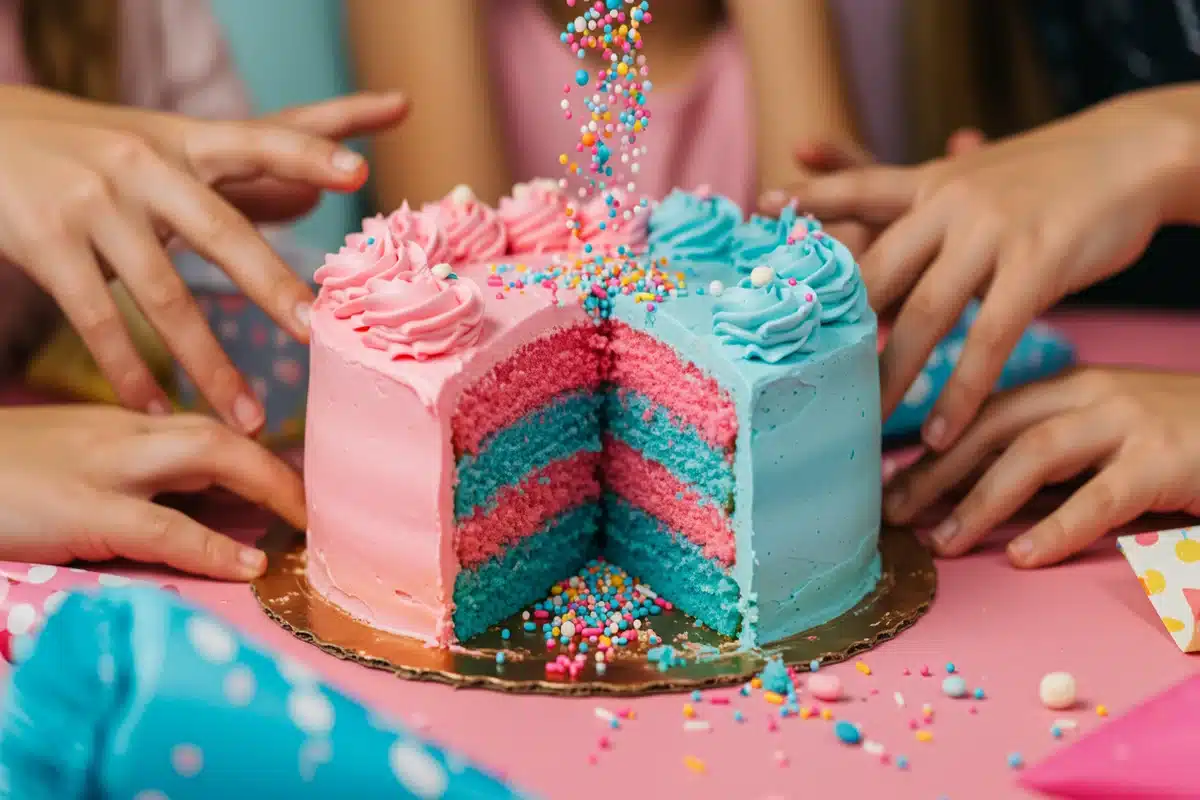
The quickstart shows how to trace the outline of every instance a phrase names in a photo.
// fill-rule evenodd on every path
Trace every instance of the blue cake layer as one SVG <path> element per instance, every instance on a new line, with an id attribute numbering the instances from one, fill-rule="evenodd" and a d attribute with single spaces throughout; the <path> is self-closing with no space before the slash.
<path id="1" fill-rule="evenodd" d="M 553 584 L 578 570 L 593 553 L 601 515 L 600 505 L 592 503 L 568 511 L 549 521 L 535 534 L 522 540 L 499 556 L 471 569 L 461 571 L 455 580 L 453 621 L 458 639 L 464 641 L 529 605 L 542 599 Z"/>
<path id="2" fill-rule="evenodd" d="M 580 451 L 599 452 L 601 448 L 599 410 L 604 398 L 590 392 L 575 392 L 559 396 L 552 403 L 532 411 L 521 419 L 491 436 L 483 442 L 477 454 L 464 454 L 457 462 L 457 485 L 455 491 L 455 513 L 457 520 L 472 516 L 477 508 L 489 505 L 500 488 L 516 484 L 530 472 L 571 456 Z"/>
<path id="3" fill-rule="evenodd" d="M 722 634 L 732 636 L 737 633 L 741 620 L 738 586 L 719 563 L 704 556 L 703 551 L 682 534 L 671 530 L 661 521 L 609 492 L 605 498 L 606 524 L 606 558 L 637 577 L 685 612 Z"/>
<path id="4" fill-rule="evenodd" d="M 695 489 L 718 505 L 725 506 L 731 502 L 734 486 L 733 465 L 723 451 L 714 448 L 704 440 L 693 426 L 674 420 L 666 408 L 655 403 L 640 392 L 626 389 L 610 389 L 604 408 L 604 416 L 608 432 L 640 452 L 644 457 L 663 465 L 684 484 Z"/>

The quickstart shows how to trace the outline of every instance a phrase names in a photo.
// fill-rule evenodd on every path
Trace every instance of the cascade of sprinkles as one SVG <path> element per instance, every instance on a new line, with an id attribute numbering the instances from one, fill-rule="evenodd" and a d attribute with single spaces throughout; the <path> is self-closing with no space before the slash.
<path id="1" fill-rule="evenodd" d="M 602 559 L 594 559 L 575 574 L 552 587 L 548 597 L 523 613 L 523 629 L 528 634 L 541 634 L 547 650 L 559 649 L 559 656 L 544 667 L 548 676 L 577 678 L 590 658 L 594 662 L 597 673 L 603 675 L 616 650 L 641 642 L 654 645 L 661 641 L 649 628 L 649 619 L 673 608 L 672 604 L 638 582 L 622 569 Z"/>
<path id="2" fill-rule="evenodd" d="M 621 186 L 631 195 L 637 190 L 632 177 L 639 172 L 638 158 L 646 152 L 638 143 L 638 135 L 649 127 L 651 114 L 645 98 L 652 88 L 643 47 L 642 29 L 652 21 L 649 0 L 596 0 L 579 4 L 581 13 L 567 25 L 559 38 L 581 62 L 590 53 L 599 54 L 602 65 L 594 69 L 579 68 L 572 82 L 565 82 L 561 104 L 565 120 L 573 120 L 577 111 L 584 122 L 580 126 L 575 158 L 564 152 L 558 159 L 566 174 L 559 183 L 565 190 L 571 177 L 581 182 L 576 192 L 581 202 L 597 196 L 604 197 L 610 219 L 598 222 L 599 228 L 619 231 L 622 224 L 645 210 L 644 204 L 622 209 L 620 198 L 612 190 Z M 574 208 L 569 208 L 566 224 L 577 237 L 580 231 L 579 217 Z M 572 109 L 572 97 L 579 97 L 581 108 Z M 568 7 L 575 8 L 578 0 L 567 0 Z"/>

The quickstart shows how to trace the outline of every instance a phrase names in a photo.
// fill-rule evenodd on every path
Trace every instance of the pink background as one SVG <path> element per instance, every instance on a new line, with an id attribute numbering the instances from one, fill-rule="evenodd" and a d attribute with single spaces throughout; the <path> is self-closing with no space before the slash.
<path id="1" fill-rule="evenodd" d="M 755 798 L 847 797 L 980 798 L 1028 797 L 1007 765 L 1008 754 L 1018 751 L 1030 764 L 1077 737 L 1074 732 L 1054 741 L 1048 730 L 1056 718 L 1077 719 L 1080 733 L 1102 723 L 1093 708 L 1102 703 L 1115 715 L 1200 669 L 1200 659 L 1179 653 L 1110 537 L 1070 564 L 1036 572 L 1017 572 L 1008 566 L 1000 546 L 1019 524 L 1002 531 L 994 546 L 963 559 L 939 563 L 939 594 L 930 613 L 905 634 L 862 657 L 873 673 L 866 677 L 849 664 L 828 668 L 843 678 L 852 698 L 835 705 L 836 716 L 859 724 L 865 736 L 910 759 L 905 772 L 836 741 L 831 723 L 818 720 L 783 719 L 777 732 L 767 731 L 766 716 L 777 709 L 756 696 L 724 706 L 697 703 L 698 717 L 711 721 L 711 733 L 684 733 L 681 709 L 686 697 L 666 696 L 629 700 L 514 696 L 412 683 L 327 656 L 276 628 L 259 610 L 247 587 L 152 573 L 234 623 L 268 647 L 286 651 L 324 674 L 332 684 L 378 709 L 428 725 L 428 734 L 494 767 L 542 797 L 609 798 L 613 796 Z M 1073 312 L 1056 315 L 1053 321 L 1079 345 L 1085 361 L 1152 365 L 1200 371 L 1200 318 Z M 1050 712 L 1037 703 L 1037 685 L 1043 673 L 1067 669 L 1076 676 L 1085 707 L 1071 712 Z M 227 502 L 205 501 L 196 511 L 211 522 L 250 538 L 262 529 L 261 516 Z M 939 693 L 946 662 L 953 662 L 971 687 L 985 688 L 985 701 L 949 700 Z M 925 702 L 934 706 L 933 742 L 917 742 L 908 726 Z M 594 714 L 595 707 L 632 707 L 637 717 L 611 732 Z M 592 767 L 587 761 L 602 734 L 614 743 Z M 1136 528 L 1146 530 L 1187 524 L 1179 519 L 1144 520 Z M 685 754 L 703 759 L 707 772 L 698 775 L 684 767 Z M 1024 525 L 1051 501 L 1047 496 L 1026 513 Z M 735 708 L 746 714 L 743 725 L 732 721 Z M 902 692 L 907 707 L 898 708 L 893 693 Z M 927 663 L 935 677 L 918 676 Z"/>

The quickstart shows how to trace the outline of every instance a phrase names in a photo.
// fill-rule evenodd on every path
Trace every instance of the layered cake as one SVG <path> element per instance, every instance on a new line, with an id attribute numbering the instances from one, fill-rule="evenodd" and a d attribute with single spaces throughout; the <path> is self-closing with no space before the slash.
<path id="1" fill-rule="evenodd" d="M 606 198 L 574 212 L 555 182 L 521 185 L 494 210 L 462 188 L 435 206 L 370 219 L 317 273 L 321 291 L 312 315 L 312 349 L 305 464 L 308 505 L 308 579 L 315 590 L 362 622 L 441 646 L 465 641 L 543 597 L 550 586 L 599 555 L 615 563 L 702 623 L 749 646 L 770 644 L 848 611 L 879 578 L 880 418 L 875 322 L 851 253 L 816 224 L 787 210 L 780 219 L 746 219 L 732 201 L 704 192 L 676 192 L 654 206 Z"/>

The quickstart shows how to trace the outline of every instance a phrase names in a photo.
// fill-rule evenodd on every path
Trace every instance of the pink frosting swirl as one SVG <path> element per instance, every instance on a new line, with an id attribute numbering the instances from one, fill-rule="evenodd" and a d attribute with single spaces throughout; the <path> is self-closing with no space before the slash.
<path id="1" fill-rule="evenodd" d="M 429 269 L 424 269 L 411 276 L 370 280 L 367 293 L 348 302 L 336 314 L 341 317 L 357 316 L 356 327 L 365 331 L 363 341 L 368 347 L 385 351 L 394 359 L 412 358 L 421 361 L 451 354 L 476 343 L 482 333 L 484 306 L 482 291 L 472 280 L 441 280 Z"/>
<path id="2" fill-rule="evenodd" d="M 314 278 L 321 286 L 321 297 L 331 303 L 336 314 L 345 303 L 367 294 L 367 284 L 373 280 L 388 280 L 399 277 L 410 277 L 427 265 L 427 256 L 420 246 L 399 241 L 384 232 L 375 235 L 357 234 L 347 237 L 347 244 L 336 253 L 327 255 L 324 264 L 314 272 Z"/>
<path id="3" fill-rule="evenodd" d="M 401 207 L 387 216 L 379 215 L 363 220 L 363 229 L 361 233 L 352 234 L 347 237 L 347 244 L 353 246 L 359 241 L 373 237 L 377 239 L 384 236 L 389 236 L 396 242 L 412 242 L 418 244 L 425 252 L 429 262 L 434 264 L 449 261 L 452 255 L 444 231 L 435 216 L 421 211 L 413 211 L 406 202 Z"/>
<path id="4" fill-rule="evenodd" d="M 425 206 L 421 212 L 436 220 L 445 232 L 446 239 L 451 258 L 456 263 L 471 263 L 496 260 L 507 252 L 508 240 L 507 230 L 496 211 L 479 200 L 468 186 L 458 186 L 439 203 Z"/>
<path id="5" fill-rule="evenodd" d="M 506 225 L 509 245 L 509 254 L 560 252 L 569 249 L 573 237 L 567 227 L 567 200 L 554 181 L 543 179 L 513 186 L 513 196 L 500 199 L 499 216 Z"/>
<path id="6" fill-rule="evenodd" d="M 592 244 L 594 248 L 606 253 L 615 251 L 619 246 L 624 245 L 636 251 L 644 250 L 647 242 L 647 223 L 649 215 L 648 208 L 635 211 L 636 201 L 630 201 L 623 192 L 613 191 L 614 203 L 611 207 L 601 195 L 597 195 L 583 208 L 580 216 L 581 226 L 579 237 L 581 242 Z M 630 220 L 623 217 L 627 210 L 633 215 Z M 616 211 L 616 217 L 611 216 L 612 211 Z M 604 222 L 604 228 L 599 227 Z"/>

